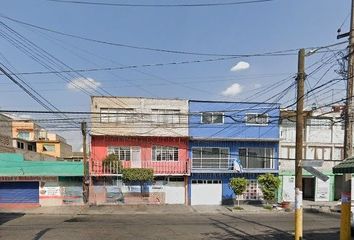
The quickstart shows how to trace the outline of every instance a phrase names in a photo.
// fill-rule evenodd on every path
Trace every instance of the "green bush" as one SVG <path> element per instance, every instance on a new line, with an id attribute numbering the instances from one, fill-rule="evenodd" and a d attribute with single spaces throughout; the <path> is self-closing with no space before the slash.
<path id="1" fill-rule="evenodd" d="M 232 178 L 230 181 L 229 185 L 234 192 L 236 196 L 238 204 L 239 207 L 239 196 L 243 194 L 243 193 L 246 189 L 248 182 L 245 178 Z"/>
<path id="2" fill-rule="evenodd" d="M 117 155 L 113 154 L 109 154 L 103 161 L 103 166 L 105 169 L 109 169 L 111 173 L 121 173 L 122 169 L 122 164 Z"/>
<path id="3" fill-rule="evenodd" d="M 131 168 L 127 169 L 123 169 L 122 174 L 123 172 L 122 178 L 125 183 L 137 183 L 140 185 L 141 193 L 143 193 L 143 187 L 144 183 L 150 182 L 153 181 L 153 169 L 139 168 Z"/>
<path id="4" fill-rule="evenodd" d="M 280 179 L 276 176 L 275 176 L 272 174 L 268 173 L 263 175 L 258 176 L 258 183 L 260 184 L 263 195 L 264 200 L 266 200 L 267 205 L 269 201 L 273 201 L 275 200 L 276 192 L 279 187 L 280 183 Z"/>

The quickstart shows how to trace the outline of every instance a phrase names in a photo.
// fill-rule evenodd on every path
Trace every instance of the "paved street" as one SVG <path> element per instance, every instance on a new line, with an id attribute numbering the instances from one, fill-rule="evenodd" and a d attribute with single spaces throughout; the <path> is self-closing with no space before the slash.
<path id="1" fill-rule="evenodd" d="M 34 215 L 12 214 L 0 214 L 0 235 L 1 239 L 18 240 L 42 240 L 49 239 L 53 240 L 74 239 L 78 240 L 101 239 L 220 239 L 224 240 L 229 239 L 277 239 L 281 240 L 292 239 L 291 232 L 293 228 L 293 213 L 261 213 L 245 214 L 233 213 L 227 214 L 223 213 L 213 214 L 185 213 L 181 214 L 165 215 L 166 214 L 93 215 Z M 339 215 L 318 213 L 314 214 L 310 213 L 306 213 L 304 217 L 305 221 L 304 225 L 305 239 L 318 239 L 325 240 L 338 239 Z"/>

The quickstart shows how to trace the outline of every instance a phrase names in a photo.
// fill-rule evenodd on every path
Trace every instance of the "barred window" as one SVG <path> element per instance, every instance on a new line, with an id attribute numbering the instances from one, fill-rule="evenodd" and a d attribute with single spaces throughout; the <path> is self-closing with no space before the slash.
<path id="1" fill-rule="evenodd" d="M 153 146 L 152 151 L 152 160 L 155 161 L 178 161 L 179 156 L 178 155 L 178 148 L 176 147 L 158 146 Z"/>
<path id="2" fill-rule="evenodd" d="M 110 146 L 112 147 L 108 147 L 108 154 L 114 154 L 118 156 L 119 160 L 126 161 L 130 161 L 131 159 L 131 148 L 129 147 L 116 147 Z"/>
<path id="3" fill-rule="evenodd" d="M 251 113 L 247 113 L 246 116 L 246 124 L 251 125 L 268 125 L 269 121 L 268 116 L 268 114 Z"/>
<path id="4" fill-rule="evenodd" d="M 273 154 L 273 149 L 271 148 L 240 148 L 239 151 L 239 157 L 243 168 L 261 168 L 270 169 L 274 168 L 274 166 L 273 161 L 274 163 Z"/>

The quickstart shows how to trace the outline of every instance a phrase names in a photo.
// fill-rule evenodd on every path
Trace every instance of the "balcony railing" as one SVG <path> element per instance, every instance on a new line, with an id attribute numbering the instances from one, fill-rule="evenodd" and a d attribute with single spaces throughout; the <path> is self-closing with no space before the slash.
<path id="1" fill-rule="evenodd" d="M 192 171 L 198 172 L 199 171 L 237 171 L 241 173 L 242 169 L 241 165 L 237 163 L 236 159 L 224 158 L 206 158 L 202 159 L 193 159 L 192 162 Z"/>
<path id="2" fill-rule="evenodd" d="M 143 160 L 138 164 L 134 164 L 130 161 L 121 161 L 123 168 L 149 168 L 153 169 L 155 175 L 188 175 L 190 172 L 190 165 L 188 160 L 178 161 L 153 161 L 149 160 L 147 161 Z M 121 172 L 118 165 L 112 162 L 105 164 L 101 161 L 96 161 L 92 160 L 90 168 L 91 170 L 91 175 L 96 176 L 118 175 L 122 173 Z"/>

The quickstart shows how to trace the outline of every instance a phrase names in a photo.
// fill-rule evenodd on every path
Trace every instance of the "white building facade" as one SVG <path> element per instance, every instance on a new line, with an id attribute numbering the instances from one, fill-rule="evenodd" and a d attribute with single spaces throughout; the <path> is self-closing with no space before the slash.
<path id="1" fill-rule="evenodd" d="M 344 156 L 344 122 L 341 116 L 341 111 L 339 107 L 333 107 L 332 111 L 325 113 L 317 111 L 306 111 L 303 150 L 304 159 L 309 160 L 323 160 L 323 165 L 317 169 L 329 177 L 328 181 L 323 181 L 304 170 L 302 182 L 303 186 L 303 198 L 307 200 L 318 201 L 332 201 L 340 199 L 340 195 L 342 180 L 342 175 L 332 174 L 332 168 L 343 160 Z M 293 111 L 281 111 L 280 133 L 279 156 L 279 174 L 281 181 L 281 185 L 278 197 L 280 201 L 294 201 L 295 183 L 295 149 L 296 127 L 296 113 Z"/>

